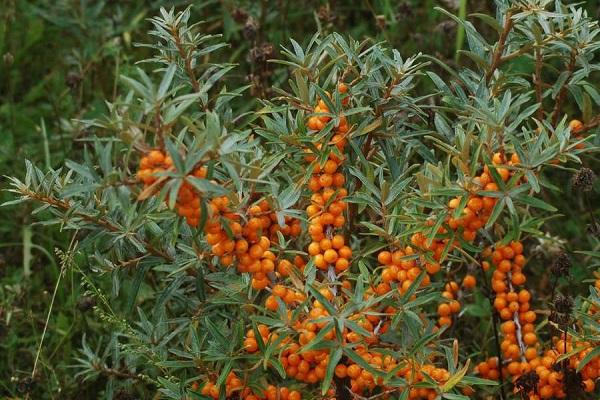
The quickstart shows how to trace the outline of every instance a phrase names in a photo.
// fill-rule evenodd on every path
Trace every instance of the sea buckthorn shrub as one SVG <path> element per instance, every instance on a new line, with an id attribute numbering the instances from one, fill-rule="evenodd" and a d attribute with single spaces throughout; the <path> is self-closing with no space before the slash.
<path id="1" fill-rule="evenodd" d="M 90 344 L 85 338 L 75 366 L 84 379 L 107 377 L 107 397 L 124 387 L 143 398 L 200 399 L 511 399 L 598 398 L 597 380 L 600 376 L 600 279 L 593 259 L 599 254 L 587 248 L 560 248 L 558 253 L 542 256 L 550 221 L 562 216 L 547 200 L 554 193 L 572 193 L 589 205 L 591 241 L 600 231 L 593 206 L 595 174 L 586 164 L 592 157 L 600 96 L 593 79 L 600 27 L 579 8 L 549 1 L 498 2 L 497 17 L 475 15 L 498 32 L 489 42 L 467 21 L 461 21 L 469 44 L 464 67 L 448 66 L 427 55 L 405 56 L 381 43 L 354 40 L 340 34 L 316 35 L 281 49 L 281 84 L 272 97 L 252 102 L 246 87 L 227 87 L 227 75 L 235 66 L 206 63 L 205 56 L 223 47 L 217 37 L 202 35 L 202 26 L 189 21 L 189 11 L 165 11 L 152 19 L 155 56 L 133 76 L 121 77 L 123 94 L 112 104 L 105 118 L 85 122 L 97 133 L 81 162 L 69 161 L 62 170 L 45 171 L 28 163 L 26 180 L 11 180 L 19 201 L 34 201 L 56 216 L 55 222 L 73 232 L 72 246 L 63 256 L 63 268 L 77 272 L 90 295 L 97 299 L 96 314 L 106 327 L 105 340 Z M 571 189 L 555 185 L 557 171 L 572 172 Z M 97 282 L 102 274 L 111 276 L 110 288 Z"/>

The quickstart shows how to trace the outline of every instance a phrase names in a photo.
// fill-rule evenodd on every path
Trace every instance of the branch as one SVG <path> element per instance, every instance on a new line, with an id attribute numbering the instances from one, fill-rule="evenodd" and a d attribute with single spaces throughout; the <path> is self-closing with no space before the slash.
<path id="1" fill-rule="evenodd" d="M 58 199 L 54 197 L 45 196 L 27 189 L 21 193 L 33 200 L 41 202 L 50 205 L 51 207 L 65 211 L 72 210 L 72 206 L 69 202 Z M 120 228 L 104 218 L 91 216 L 81 212 L 75 211 L 70 215 L 80 218 L 85 221 L 99 226 L 111 232 L 118 233 L 123 233 Z M 142 239 L 136 235 L 136 239 L 140 241 L 149 252 L 170 262 L 174 261 L 173 257 L 162 250 L 157 248 L 153 245 L 145 240 Z"/>
<path id="2" fill-rule="evenodd" d="M 544 117 L 543 100 L 543 91 L 542 70 L 543 62 L 542 49 L 540 45 L 535 48 L 535 71 L 534 80 L 535 88 L 536 100 L 539 105 L 539 107 L 536 113 L 538 120 L 542 121 Z"/>
<path id="3" fill-rule="evenodd" d="M 554 108 L 552 112 L 552 124 L 555 126 L 558 122 L 563 102 L 566 95 L 567 86 L 569 81 L 573 75 L 576 62 L 576 55 L 577 51 L 574 47 L 571 52 L 569 63 L 567 66 L 567 77 L 562 85 L 560 90 L 557 96 Z"/>
<path id="4" fill-rule="evenodd" d="M 495 71 L 506 59 L 502 57 L 504 51 L 507 38 L 514 25 L 514 21 L 512 19 L 513 11 L 509 10 L 505 16 L 505 19 L 503 31 L 501 33 L 497 46 L 492 56 L 492 62 L 490 68 L 486 74 L 486 82 L 489 82 Z"/>
<path id="5" fill-rule="evenodd" d="M 600 115 L 598 115 L 593 118 L 578 131 L 578 133 L 583 133 L 591 130 L 594 128 L 595 128 L 600 125 Z"/>
<path id="6" fill-rule="evenodd" d="M 180 57 L 184 60 L 184 64 L 186 72 L 191 82 L 194 92 L 198 93 L 200 91 L 200 87 L 195 75 L 192 65 L 192 60 L 189 53 L 185 51 L 181 39 L 179 35 L 179 31 L 178 27 L 174 26 L 171 29 L 171 33 L 174 39 L 176 47 L 179 53 Z"/>

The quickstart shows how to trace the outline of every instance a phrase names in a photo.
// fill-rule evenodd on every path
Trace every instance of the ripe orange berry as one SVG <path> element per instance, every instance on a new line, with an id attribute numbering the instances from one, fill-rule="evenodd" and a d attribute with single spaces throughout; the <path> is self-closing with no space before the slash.
<path id="1" fill-rule="evenodd" d="M 329 249 L 324 252 L 323 257 L 326 263 L 333 264 L 338 258 L 338 254 L 335 250 L 331 249 Z"/>
<path id="2" fill-rule="evenodd" d="M 332 186 L 333 182 L 333 178 L 331 174 L 325 174 L 327 173 L 320 175 L 319 180 L 319 184 L 323 187 L 327 187 Z"/>
<path id="3" fill-rule="evenodd" d="M 437 312 L 439 316 L 444 317 L 445 317 L 451 314 L 452 312 L 451 308 L 448 304 L 444 303 L 443 303 L 439 305 L 438 308 Z"/>
<path id="4" fill-rule="evenodd" d="M 265 302 L 265 307 L 270 310 L 272 311 L 276 311 L 278 307 L 278 303 L 275 296 L 271 295 L 269 296 L 268 296 Z"/>
<path id="5" fill-rule="evenodd" d="M 360 367 L 358 365 L 354 364 L 353 364 L 347 367 L 347 374 L 350 378 L 355 379 L 359 377 L 362 371 Z"/>
<path id="6" fill-rule="evenodd" d="M 343 236 L 338 234 L 333 237 L 331 241 L 332 247 L 335 249 L 340 249 L 344 246 L 345 242 L 345 240 Z"/>
<path id="7" fill-rule="evenodd" d="M 249 337 L 244 340 L 244 348 L 249 352 L 256 352 L 258 349 L 258 345 L 256 340 L 252 337 Z"/>
<path id="8" fill-rule="evenodd" d="M 319 243 L 315 242 L 311 242 L 308 247 L 308 251 L 309 255 L 314 256 L 315 256 L 321 252 L 321 247 L 320 249 Z"/>
<path id="9" fill-rule="evenodd" d="M 574 119 L 570 121 L 568 125 L 569 128 L 572 133 L 579 133 L 584 127 L 583 123 L 580 120 Z"/>
<path id="10" fill-rule="evenodd" d="M 476 285 L 476 278 L 472 275 L 469 274 L 464 277 L 462 284 L 463 287 L 467 289 L 471 289 L 475 287 Z"/>
<path id="11" fill-rule="evenodd" d="M 336 262 L 335 263 L 335 268 L 337 272 L 342 272 L 349 268 L 350 263 L 349 262 L 347 259 L 343 258 L 338 258 Z"/>
<path id="12" fill-rule="evenodd" d="M 483 207 L 483 201 L 478 197 L 473 197 L 468 201 L 467 205 L 471 210 L 476 212 L 482 209 Z"/>
<path id="13" fill-rule="evenodd" d="M 535 345 L 537 342 L 537 337 L 535 334 L 535 333 L 530 332 L 523 335 L 523 341 L 526 345 L 531 346 Z"/>

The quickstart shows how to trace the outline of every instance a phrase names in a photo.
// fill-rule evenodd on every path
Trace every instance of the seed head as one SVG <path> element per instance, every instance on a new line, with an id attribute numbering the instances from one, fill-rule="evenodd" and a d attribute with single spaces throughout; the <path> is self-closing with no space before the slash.
<path id="1" fill-rule="evenodd" d="M 539 378 L 538 374 L 534 371 L 529 372 L 522 375 L 516 380 L 515 385 L 519 392 L 526 393 L 530 393 L 536 391 L 539 382 Z"/>
<path id="2" fill-rule="evenodd" d="M 249 17 L 246 22 L 243 29 L 243 34 L 246 39 L 250 40 L 254 40 L 256 37 L 259 26 L 258 22 L 252 17 Z"/>
<path id="3" fill-rule="evenodd" d="M 594 181 L 596 177 L 594 172 L 590 168 L 583 167 L 577 171 L 574 175 L 572 179 L 572 187 L 583 192 L 589 192 L 592 190 Z"/>
<path id="4" fill-rule="evenodd" d="M 552 266 L 551 271 L 555 276 L 560 277 L 568 276 L 571 266 L 571 262 L 568 255 L 564 252 L 561 252 L 556 258 Z"/>
<path id="5" fill-rule="evenodd" d="M 555 296 L 554 303 L 554 309 L 559 313 L 566 315 L 570 315 L 574 306 L 574 302 L 572 297 L 568 295 L 564 295 L 559 293 Z"/>
<path id="6" fill-rule="evenodd" d="M 235 7 L 232 11 L 232 18 L 238 23 L 243 23 L 248 19 L 248 15 L 247 11 L 242 8 L 239 7 Z"/>

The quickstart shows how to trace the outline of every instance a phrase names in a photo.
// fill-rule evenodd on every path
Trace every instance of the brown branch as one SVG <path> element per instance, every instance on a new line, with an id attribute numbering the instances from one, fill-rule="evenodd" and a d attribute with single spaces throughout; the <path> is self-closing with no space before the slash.
<path id="1" fill-rule="evenodd" d="M 562 85 L 560 90 L 557 96 L 554 108 L 552 112 L 552 123 L 554 127 L 557 124 L 560 116 L 560 112 L 566 95 L 567 86 L 569 81 L 573 75 L 576 62 L 576 50 L 574 47 L 571 52 L 569 63 L 567 66 L 567 77 Z"/>
<path id="2" fill-rule="evenodd" d="M 577 133 L 583 133 L 591 130 L 594 128 L 595 128 L 600 125 L 600 115 L 598 115 L 593 118 L 580 129 Z"/>
<path id="3" fill-rule="evenodd" d="M 192 60 L 190 56 L 189 52 L 186 52 L 181 41 L 181 37 L 179 35 L 179 29 L 175 26 L 171 28 L 171 33 L 175 41 L 176 46 L 180 57 L 184 60 L 184 64 L 186 72 L 191 82 L 194 92 L 198 93 L 200 90 L 200 86 L 196 78 L 192 65 Z"/>
<path id="4" fill-rule="evenodd" d="M 525 54 L 534 47 L 532 43 L 525 45 L 518 50 L 515 51 L 506 55 L 501 58 L 500 63 L 501 64 L 505 62 L 521 56 Z"/>
<path id="5" fill-rule="evenodd" d="M 539 45 L 535 49 L 535 72 L 534 81 L 535 87 L 536 101 L 539 105 L 538 109 L 536 113 L 536 117 L 540 120 L 544 119 L 543 98 L 543 93 L 542 68 L 543 64 L 542 49 Z"/>
<path id="6" fill-rule="evenodd" d="M 383 98 L 384 101 L 388 100 L 391 97 L 393 88 L 397 85 L 401 77 L 399 76 L 395 76 L 389 86 L 387 86 Z M 373 132 L 369 132 L 367 135 L 367 139 L 363 147 L 362 152 L 367 159 L 372 146 Z M 383 113 L 383 106 L 378 106 L 375 112 L 375 117 L 380 117 Z M 359 182 L 359 185 L 356 190 L 358 190 L 363 183 Z"/>
<path id="7" fill-rule="evenodd" d="M 505 16 L 505 19 L 503 31 L 501 32 L 497 46 L 492 56 L 492 62 L 489 69 L 486 74 L 486 82 L 489 82 L 495 71 L 506 59 L 502 57 L 505 47 L 507 38 L 512 29 L 514 25 L 514 21 L 512 19 L 513 11 L 509 10 Z"/>
<path id="8" fill-rule="evenodd" d="M 162 132 L 162 128 L 163 128 L 162 124 L 161 113 L 161 106 L 159 103 L 156 107 L 155 114 L 155 128 L 156 136 L 158 140 L 158 144 L 161 149 L 165 148 L 164 136 Z"/>
<path id="9" fill-rule="evenodd" d="M 23 194 L 33 200 L 48 204 L 52 207 L 66 211 L 72 209 L 72 205 L 68 202 L 54 198 L 55 197 L 44 196 L 30 190 L 25 190 Z M 107 220 L 102 218 L 98 218 L 79 212 L 74 212 L 72 215 L 85 221 L 99 226 L 113 233 L 122 233 L 122 230 L 117 226 Z M 170 262 L 174 261 L 173 257 L 144 240 L 136 237 L 146 248 L 149 252 Z"/>

